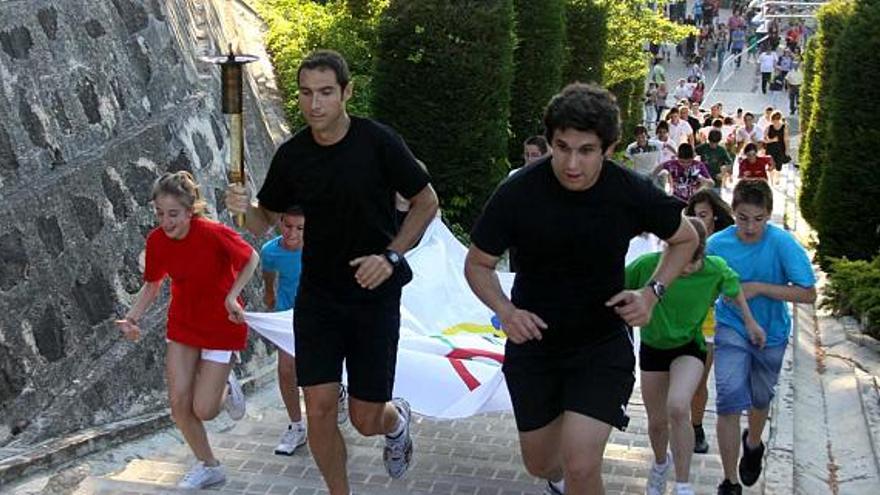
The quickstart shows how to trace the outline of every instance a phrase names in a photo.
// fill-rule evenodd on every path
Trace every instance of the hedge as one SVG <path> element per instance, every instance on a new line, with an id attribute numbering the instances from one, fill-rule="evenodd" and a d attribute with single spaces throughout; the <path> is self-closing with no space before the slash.
<path id="1" fill-rule="evenodd" d="M 506 173 L 510 90 L 513 74 L 513 31 L 514 13 L 512 0 L 392 0 L 380 21 L 372 106 L 376 118 L 389 124 L 402 134 L 414 153 L 426 163 L 431 173 L 447 223 L 458 223 L 468 230 L 490 193 Z"/>
<path id="2" fill-rule="evenodd" d="M 608 10 L 603 1 L 599 0 L 564 0 L 565 6 L 565 63 L 563 73 L 563 85 L 576 81 L 602 84 L 606 49 Z"/>
<path id="3" fill-rule="evenodd" d="M 512 138 L 509 144 L 509 159 L 512 164 L 519 164 L 522 159 L 522 143 L 526 138 L 542 132 L 542 112 L 551 98 L 561 87 L 564 56 L 565 29 L 563 0 L 515 0 L 516 30 L 516 47 L 514 51 L 514 75 L 511 89 L 510 122 Z"/>
<path id="4" fill-rule="evenodd" d="M 877 172 L 877 155 L 875 149 L 880 141 L 880 122 L 877 118 L 875 105 L 880 99 L 880 86 L 872 75 L 880 74 L 880 38 L 877 34 L 877 27 L 880 23 L 880 1 L 864 0 L 857 3 L 837 41 L 834 53 L 836 69 L 829 75 L 831 84 L 827 100 L 823 100 L 823 118 L 828 122 L 827 151 L 815 206 L 818 217 L 819 258 L 844 257 L 854 260 L 870 260 L 880 250 L 880 176 Z"/>
<path id="5" fill-rule="evenodd" d="M 354 93 L 347 107 L 350 112 L 357 115 L 370 115 L 371 85 L 373 66 L 373 52 L 377 43 L 376 30 L 379 17 L 388 0 L 360 0 L 351 5 L 342 0 L 333 0 L 321 5 L 310 0 L 260 0 L 255 6 L 269 27 L 266 37 L 266 44 L 272 60 L 279 86 L 284 98 L 285 111 L 293 129 L 305 125 L 297 105 L 297 72 L 300 62 L 312 51 L 319 48 L 331 48 L 340 52 L 346 59 L 352 72 Z M 352 9 L 356 9 L 358 17 L 353 16 Z"/>
<path id="6" fill-rule="evenodd" d="M 815 66 L 814 62 L 818 45 L 816 36 L 812 36 L 808 40 L 805 47 L 802 66 L 803 82 L 800 89 L 798 107 L 798 111 L 800 118 L 800 131 L 801 135 L 807 135 L 809 127 L 809 118 L 811 114 L 813 101 L 812 88 L 815 75 Z"/>
<path id="7" fill-rule="evenodd" d="M 865 331 L 874 337 L 880 339 L 880 254 L 871 261 L 860 260 L 852 261 L 845 259 L 830 259 L 829 281 L 824 290 L 822 306 L 831 309 L 838 316 L 852 316 L 860 320 L 864 327 Z"/>
<path id="8" fill-rule="evenodd" d="M 847 1 L 836 1 L 822 7 L 818 12 L 819 30 L 815 37 L 812 66 L 813 77 L 809 85 L 809 114 L 801 112 L 801 121 L 807 120 L 806 128 L 799 153 L 799 163 L 801 174 L 801 188 L 799 198 L 799 207 L 803 216 L 813 228 L 819 230 L 821 226 L 818 214 L 818 203 L 817 194 L 824 170 L 828 163 L 828 137 L 829 115 L 828 100 L 832 87 L 835 68 L 840 67 L 836 44 L 845 25 L 852 16 L 852 3 Z M 848 74 L 851 68 L 843 68 Z"/>

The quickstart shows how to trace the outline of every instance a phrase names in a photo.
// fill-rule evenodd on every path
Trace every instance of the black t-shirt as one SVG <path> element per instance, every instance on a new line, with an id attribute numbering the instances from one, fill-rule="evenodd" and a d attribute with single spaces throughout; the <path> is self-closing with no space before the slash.
<path id="1" fill-rule="evenodd" d="M 605 161 L 597 183 L 587 190 L 576 192 L 564 189 L 553 173 L 549 156 L 503 182 L 488 201 L 471 234 L 473 244 L 490 255 L 498 256 L 511 247 L 517 271 L 512 292 L 512 302 L 519 308 L 534 312 L 549 325 L 540 344 L 534 342 L 530 345 L 554 347 L 598 343 L 613 336 L 626 325 L 605 303 L 610 297 L 624 289 L 625 256 L 631 239 L 644 232 L 651 232 L 664 239 L 673 235 L 680 225 L 683 203 L 654 186 L 650 179 L 609 161 Z"/>
<path id="2" fill-rule="evenodd" d="M 257 197 L 262 207 L 274 212 L 282 212 L 293 205 L 301 205 L 305 214 L 303 261 L 300 290 L 315 290 L 339 300 L 368 300 L 399 295 L 403 277 L 398 273 L 373 291 L 362 289 L 353 277 L 357 270 L 349 265 L 350 260 L 362 256 L 383 253 L 398 231 L 394 197 L 397 192 L 409 199 L 429 184 L 429 178 L 399 135 L 388 127 L 368 119 L 351 117 L 351 125 L 344 138 L 336 144 L 323 146 L 316 143 L 308 126 L 278 148 L 274 156 L 264 183 Z"/>

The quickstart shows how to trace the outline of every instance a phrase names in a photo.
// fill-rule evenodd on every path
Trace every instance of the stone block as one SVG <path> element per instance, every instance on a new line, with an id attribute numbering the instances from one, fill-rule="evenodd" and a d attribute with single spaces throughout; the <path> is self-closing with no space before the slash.
<path id="1" fill-rule="evenodd" d="M 102 188 L 104 192 L 111 204 L 114 215 L 117 221 L 121 222 L 128 218 L 131 213 L 129 205 L 129 194 L 125 191 L 123 181 L 115 169 L 109 167 L 104 170 L 101 178 Z"/>
<path id="2" fill-rule="evenodd" d="M 0 124 L 0 175 L 6 176 L 17 170 L 19 166 L 19 164 L 9 136 L 5 128 Z"/>
<path id="3" fill-rule="evenodd" d="M 125 178 L 126 187 L 132 194 L 137 204 L 141 206 L 146 206 L 151 199 L 152 188 L 153 184 L 158 177 L 158 175 L 154 168 L 144 163 L 137 163 L 129 168 Z"/>
<path id="4" fill-rule="evenodd" d="M 52 113 L 56 121 L 63 132 L 68 133 L 72 130 L 72 125 L 64 107 L 64 103 L 58 91 L 55 91 L 52 96 Z"/>
<path id="5" fill-rule="evenodd" d="M 74 196 L 70 199 L 73 204 L 73 213 L 84 234 L 88 240 L 92 240 L 100 231 L 103 227 L 103 220 L 100 209 L 95 201 L 89 197 L 79 196 Z"/>
<path id="6" fill-rule="evenodd" d="M 191 160 L 187 154 L 186 154 L 185 150 L 181 149 L 176 157 L 169 162 L 166 171 L 169 172 L 185 171 L 193 173 L 193 168 Z"/>
<path id="7" fill-rule="evenodd" d="M 12 231 L 0 236 L 0 290 L 8 291 L 23 281 L 29 264 L 29 258 L 23 244 L 21 231 L 14 229 Z"/>
<path id="8" fill-rule="evenodd" d="M 25 26 L 19 26 L 7 31 L 0 32 L 0 46 L 12 59 L 27 59 L 29 55 L 29 51 L 33 45 L 33 40 L 30 32 Z"/>
<path id="9" fill-rule="evenodd" d="M 43 148 L 48 148 L 49 144 L 47 140 L 46 131 L 45 127 L 37 112 L 34 109 L 26 93 L 22 92 L 18 95 L 19 101 L 19 117 L 21 122 L 28 134 L 30 141 L 36 146 Z"/>
<path id="10" fill-rule="evenodd" d="M 33 328 L 33 334 L 36 345 L 41 355 L 51 362 L 57 361 L 65 356 L 65 346 L 63 325 L 63 321 L 59 317 L 56 308 L 51 304 L 44 309 L 42 315 Z"/>
<path id="11" fill-rule="evenodd" d="M 96 124 L 102 121 L 101 115 L 99 109 L 99 99 L 94 84 L 90 79 L 86 78 L 81 81 L 77 87 L 76 92 L 84 113 L 87 119 L 90 124 Z"/>
<path id="12" fill-rule="evenodd" d="M 147 13 L 143 7 L 137 3 L 130 0 L 113 0 L 112 2 L 123 22 L 129 34 L 134 34 L 146 28 L 149 21 Z"/>
<path id="13" fill-rule="evenodd" d="M 58 256 L 64 249 L 64 240 L 63 235 L 57 219 L 54 215 L 47 217 L 38 217 L 36 221 L 37 229 L 38 234 L 46 249 L 53 258 Z"/>
<path id="14" fill-rule="evenodd" d="M 113 290 L 106 278 L 100 270 L 93 266 L 89 278 L 85 281 L 75 280 L 72 292 L 75 301 L 77 305 L 82 311 L 90 325 L 95 325 L 113 316 L 114 306 L 114 295 Z"/>
<path id="15" fill-rule="evenodd" d="M 57 36 L 57 11 L 54 7 L 50 7 L 41 9 L 37 12 L 37 17 L 41 27 L 48 39 L 55 40 Z"/>
<path id="16" fill-rule="evenodd" d="M 213 162 L 214 156 L 213 152 L 207 142 L 206 138 L 199 132 L 194 132 L 192 136 L 193 145 L 199 160 L 200 169 L 204 169 L 210 167 L 211 163 Z"/>
<path id="17" fill-rule="evenodd" d="M 18 395 L 24 387 L 26 380 L 22 372 L 21 364 L 18 359 L 19 353 L 5 345 L 0 344 L 0 403 L 4 403 L 9 399 Z"/>
<path id="18" fill-rule="evenodd" d="M 91 38 L 96 39 L 101 37 L 105 35 L 106 33 L 105 29 L 99 21 L 95 19 L 91 19 L 85 22 L 84 27 L 87 33 Z"/>

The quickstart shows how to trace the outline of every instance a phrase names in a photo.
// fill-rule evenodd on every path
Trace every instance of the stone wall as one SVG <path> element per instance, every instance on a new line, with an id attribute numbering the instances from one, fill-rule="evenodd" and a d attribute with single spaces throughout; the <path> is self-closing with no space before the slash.
<path id="1" fill-rule="evenodd" d="M 112 322 L 128 308 L 141 283 L 138 256 L 155 221 L 148 201 L 151 184 L 162 172 L 184 169 L 193 172 L 221 221 L 230 220 L 218 205 L 225 185 L 228 128 L 219 107 L 219 71 L 198 57 L 219 52 L 234 37 L 224 0 L 0 0 L 0 163 L 0 444 L 25 444 L 86 426 L 164 407 L 164 320 L 168 290 L 143 320 L 149 334 L 137 345 L 122 341 Z M 250 77 L 246 93 L 248 128 L 247 158 L 259 183 L 284 128 L 273 109 L 266 110 L 265 87 Z M 252 370 L 267 355 L 264 344 L 252 341 L 245 356 Z M 257 283 L 250 284 L 248 300 L 259 301 Z"/>

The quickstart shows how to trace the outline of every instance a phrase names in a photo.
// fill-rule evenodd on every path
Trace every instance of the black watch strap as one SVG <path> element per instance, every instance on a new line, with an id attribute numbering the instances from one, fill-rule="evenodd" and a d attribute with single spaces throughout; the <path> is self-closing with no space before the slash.
<path id="1" fill-rule="evenodd" d="M 647 286 L 650 288 L 658 300 L 658 301 L 662 299 L 666 291 L 666 286 L 661 282 L 653 279 L 648 282 Z"/>
<path id="2" fill-rule="evenodd" d="M 387 249 L 384 253 L 384 256 L 389 263 L 395 268 L 400 264 L 402 258 L 401 254 L 391 249 Z"/>

